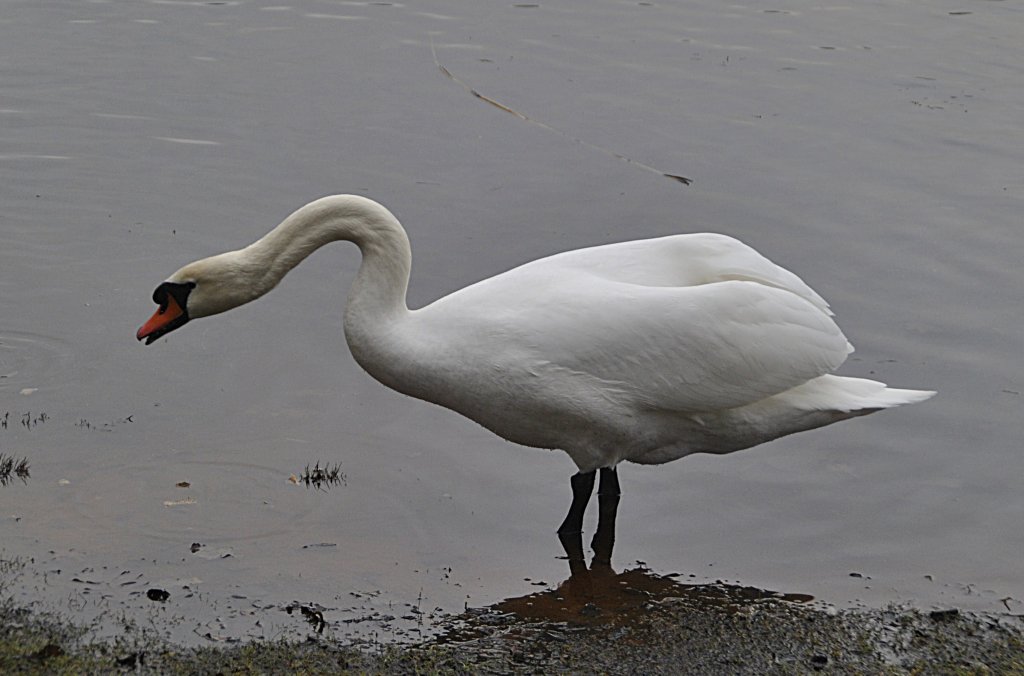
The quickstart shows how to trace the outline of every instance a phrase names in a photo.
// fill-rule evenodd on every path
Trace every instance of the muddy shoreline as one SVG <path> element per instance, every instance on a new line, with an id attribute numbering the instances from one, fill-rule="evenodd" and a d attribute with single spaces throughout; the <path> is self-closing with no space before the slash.
<path id="1" fill-rule="evenodd" d="M 92 627 L 76 625 L 70 615 L 24 607 L 9 596 L 12 572 L 23 563 L 5 561 L 0 588 L 0 670 L 4 673 L 102 673 L 119 670 L 146 673 L 271 673 L 280 671 L 386 673 L 698 673 L 702 674 L 837 673 L 1024 674 L 1024 623 L 1020 616 L 970 613 L 953 608 L 930 611 L 899 607 L 839 610 L 796 595 L 787 596 L 730 584 L 685 584 L 640 568 L 620 573 L 578 575 L 557 587 L 439 620 L 434 638 L 412 645 L 370 641 L 339 640 L 324 632 L 324 618 L 299 611 L 295 620 L 309 625 L 306 639 L 295 638 L 193 647 L 177 646 L 161 638 L 157 629 L 126 621 L 121 635 L 99 638 Z"/>

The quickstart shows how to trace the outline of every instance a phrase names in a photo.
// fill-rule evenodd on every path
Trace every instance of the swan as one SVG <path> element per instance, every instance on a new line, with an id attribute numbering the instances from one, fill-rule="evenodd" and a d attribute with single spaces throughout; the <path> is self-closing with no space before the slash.
<path id="1" fill-rule="evenodd" d="M 828 303 L 795 275 L 734 238 L 716 233 L 682 234 L 572 250 L 530 262 L 447 295 L 420 309 L 410 310 L 405 302 L 411 267 L 411 249 L 405 229 L 386 207 L 359 195 L 326 196 L 300 208 L 253 245 L 186 264 L 157 287 L 152 296 L 159 308 L 136 333 L 147 345 L 194 319 L 221 313 L 262 297 L 314 250 L 337 240 L 354 242 L 363 256 L 344 311 L 344 333 L 352 355 L 363 369 L 388 388 L 457 411 L 507 440 L 525 446 L 566 451 L 579 471 L 571 477 L 572 504 L 558 534 L 578 533 L 600 469 L 601 522 L 612 522 L 620 493 L 616 468 L 619 463 L 661 464 L 695 453 L 729 454 L 779 437 L 928 398 L 935 392 L 890 388 L 877 381 L 833 375 L 853 349 L 834 321 Z"/>

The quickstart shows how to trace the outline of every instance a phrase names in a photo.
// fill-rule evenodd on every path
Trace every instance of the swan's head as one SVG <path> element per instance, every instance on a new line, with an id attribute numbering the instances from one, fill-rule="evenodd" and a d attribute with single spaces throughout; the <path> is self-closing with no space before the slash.
<path id="1" fill-rule="evenodd" d="M 147 345 L 194 319 L 220 313 L 249 302 L 269 291 L 267 278 L 257 273 L 241 251 L 233 251 L 194 262 L 180 269 L 157 287 L 153 293 L 153 299 L 159 306 L 156 312 L 137 332 L 137 339 L 146 341 Z"/>

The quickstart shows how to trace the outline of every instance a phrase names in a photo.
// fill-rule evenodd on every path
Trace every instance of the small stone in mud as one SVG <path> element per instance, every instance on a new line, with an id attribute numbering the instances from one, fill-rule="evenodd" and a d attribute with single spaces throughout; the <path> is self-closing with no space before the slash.
<path id="1" fill-rule="evenodd" d="M 144 653 L 140 652 L 132 653 L 122 658 L 117 658 L 116 661 L 118 665 L 124 667 L 132 669 L 136 667 L 136 665 L 142 665 L 144 660 Z"/>
<path id="2" fill-rule="evenodd" d="M 933 620 L 938 622 L 951 620 L 959 615 L 959 610 L 955 608 L 951 609 L 939 610 L 931 611 L 928 616 Z"/>
<path id="3" fill-rule="evenodd" d="M 200 543 L 195 542 L 191 544 L 190 549 L 191 553 L 195 553 L 199 551 L 204 545 Z"/>
<path id="4" fill-rule="evenodd" d="M 157 588 L 152 588 L 146 591 L 147 598 L 154 601 L 164 602 L 169 599 L 170 594 L 165 590 Z"/>
<path id="5" fill-rule="evenodd" d="M 55 643 L 50 642 L 36 652 L 31 654 L 31 657 L 39 661 L 45 661 L 52 658 L 65 655 L 65 650 Z"/>
<path id="6" fill-rule="evenodd" d="M 296 608 L 302 615 L 314 628 L 317 633 L 322 633 L 327 624 L 321 611 L 311 606 L 297 604 L 286 606 L 285 610 L 290 616 Z"/>

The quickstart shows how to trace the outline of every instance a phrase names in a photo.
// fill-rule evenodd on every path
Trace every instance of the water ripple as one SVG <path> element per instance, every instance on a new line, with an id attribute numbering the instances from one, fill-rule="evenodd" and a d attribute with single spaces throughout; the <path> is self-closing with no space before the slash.
<path id="1" fill-rule="evenodd" d="M 26 389 L 34 389 L 55 384 L 67 365 L 72 361 L 73 353 L 69 346 L 61 340 L 34 333 L 13 331 L 0 331 L 0 392 L 19 391 Z"/>

